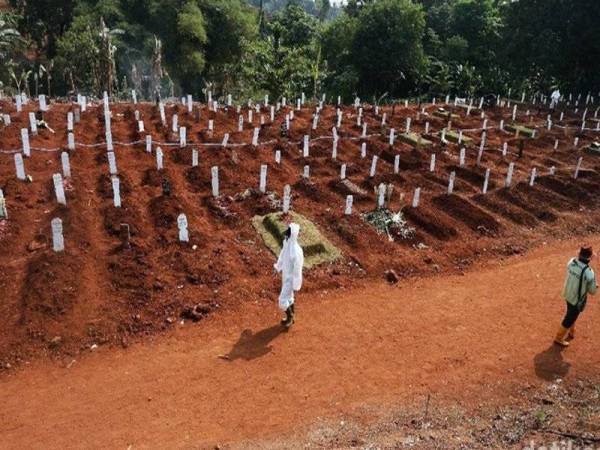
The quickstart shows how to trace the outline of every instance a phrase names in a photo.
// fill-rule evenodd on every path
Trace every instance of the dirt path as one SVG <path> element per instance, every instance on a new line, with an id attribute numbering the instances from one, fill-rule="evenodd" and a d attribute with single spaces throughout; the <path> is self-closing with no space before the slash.
<path id="1" fill-rule="evenodd" d="M 388 404 L 414 400 L 430 393 L 439 401 L 478 402 L 481 397 L 507 400 L 524 384 L 538 385 L 554 378 L 599 377 L 597 343 L 600 309 L 594 300 L 580 322 L 577 342 L 562 354 L 551 346 L 551 338 L 564 310 L 559 297 L 565 263 L 577 243 L 560 242 L 464 276 L 449 276 L 404 282 L 394 288 L 381 284 L 350 292 L 339 291 L 321 298 L 299 296 L 297 325 L 288 333 L 280 333 L 274 305 L 257 304 L 240 312 L 226 312 L 197 326 L 184 326 L 173 336 L 123 350 L 101 350 L 67 369 L 43 362 L 0 380 L 0 432 L 3 448 L 129 448 L 201 448 L 285 434 L 317 419 L 351 411 L 363 404 Z"/>

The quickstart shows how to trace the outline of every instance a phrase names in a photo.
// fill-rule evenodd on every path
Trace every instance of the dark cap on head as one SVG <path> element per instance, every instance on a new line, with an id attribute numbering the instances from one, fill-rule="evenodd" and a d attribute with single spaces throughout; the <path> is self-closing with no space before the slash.
<path id="1" fill-rule="evenodd" d="M 579 258 L 582 259 L 587 260 L 591 259 L 593 252 L 592 246 L 590 245 L 582 245 L 579 252 Z"/>

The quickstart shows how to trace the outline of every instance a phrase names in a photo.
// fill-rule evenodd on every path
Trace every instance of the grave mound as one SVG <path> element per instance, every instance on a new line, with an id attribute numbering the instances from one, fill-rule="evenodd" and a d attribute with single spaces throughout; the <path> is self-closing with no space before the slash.
<path id="1" fill-rule="evenodd" d="M 496 235 L 501 228 L 500 223 L 492 216 L 463 198 L 455 195 L 440 195 L 432 199 L 432 202 L 446 213 L 465 224 L 474 231 L 484 234 Z"/>
<path id="2" fill-rule="evenodd" d="M 305 260 L 305 268 L 311 268 L 320 264 L 333 262 L 342 257 L 340 250 L 338 249 L 318 231 L 317 227 L 310 221 L 301 215 L 291 211 L 289 215 L 294 222 L 300 224 L 300 231 L 299 242 L 304 252 Z M 285 214 L 281 213 L 274 213 L 263 216 L 255 216 L 252 220 L 253 225 L 262 238 L 265 244 L 274 255 L 278 256 L 282 248 L 285 233 L 287 226 L 283 220 Z"/>
<path id="3" fill-rule="evenodd" d="M 435 238 L 444 241 L 448 241 L 458 235 L 457 231 L 447 220 L 443 219 L 440 215 L 422 208 L 405 207 L 402 211 L 404 215 L 410 222 Z"/>
<path id="4" fill-rule="evenodd" d="M 531 138 L 534 136 L 535 130 L 524 126 L 525 125 L 511 124 L 507 124 L 504 129 L 510 132 L 517 133 L 518 131 L 519 136 L 526 136 Z"/>

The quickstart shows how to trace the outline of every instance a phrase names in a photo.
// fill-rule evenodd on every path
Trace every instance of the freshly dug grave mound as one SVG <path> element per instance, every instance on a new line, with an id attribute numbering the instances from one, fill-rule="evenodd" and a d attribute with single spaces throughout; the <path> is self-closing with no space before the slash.
<path id="1" fill-rule="evenodd" d="M 508 203 L 494 200 L 490 195 L 478 194 L 471 198 L 479 204 L 483 206 L 493 213 L 497 213 L 517 224 L 532 228 L 536 226 L 538 223 L 537 219 L 532 215 L 525 211 L 513 207 Z"/>
<path id="2" fill-rule="evenodd" d="M 498 198 L 522 209 L 523 210 L 532 214 L 539 220 L 546 222 L 553 222 L 557 220 L 557 215 L 551 211 L 543 207 L 544 203 L 539 203 L 533 202 L 525 195 L 519 191 L 512 191 L 508 188 L 503 188 L 494 192 L 493 196 L 498 196 Z M 538 207 L 538 204 L 543 206 Z"/>
<path id="3" fill-rule="evenodd" d="M 394 164 L 396 155 L 400 155 L 399 164 L 400 170 L 408 170 L 406 171 L 419 170 L 424 164 L 423 159 L 420 153 L 415 150 L 409 153 L 396 152 L 391 149 L 386 149 L 380 154 L 381 158 L 390 164 Z"/>
<path id="4" fill-rule="evenodd" d="M 485 180 L 485 170 L 481 169 L 469 169 L 465 167 L 451 166 L 449 170 L 452 171 L 456 171 L 456 177 L 464 180 L 480 190 L 483 189 L 483 185 Z M 495 189 L 496 185 L 496 182 L 490 178 L 488 181 L 488 190 Z"/>
<path id="5" fill-rule="evenodd" d="M 324 195 L 320 190 L 317 184 L 309 179 L 302 178 L 302 179 L 295 183 L 292 187 L 293 191 L 299 191 L 303 193 L 307 197 L 313 200 L 318 201 L 323 199 Z"/>
<path id="6" fill-rule="evenodd" d="M 361 200 L 367 200 L 369 197 L 369 192 L 354 183 L 347 178 L 343 180 L 338 180 L 336 179 L 329 182 L 329 186 L 333 191 L 338 193 L 345 197 L 352 194 L 354 201 Z"/>
<path id="7" fill-rule="evenodd" d="M 520 192 L 529 197 L 535 202 L 548 205 L 560 211 L 569 210 L 575 210 L 579 208 L 579 202 L 573 200 L 568 197 L 560 195 L 555 191 L 544 189 L 541 183 L 531 188 L 527 182 L 520 182 L 513 188 L 515 191 Z"/>
<path id="8" fill-rule="evenodd" d="M 152 268 L 147 259 L 147 251 L 132 242 L 130 248 L 122 250 L 112 256 L 108 265 L 112 285 L 118 289 L 128 291 L 128 299 L 134 298 L 139 306 L 144 303 L 149 297 L 152 290 Z"/>
<path id="9" fill-rule="evenodd" d="M 177 217 L 184 211 L 180 200 L 175 196 L 165 196 L 161 195 L 152 199 L 149 204 L 148 209 L 153 221 L 154 226 L 159 229 L 175 229 L 177 225 Z"/>
<path id="10" fill-rule="evenodd" d="M 453 130 L 447 130 L 445 134 L 446 139 L 451 142 L 455 143 L 459 143 L 459 139 L 460 140 L 462 145 L 467 146 L 469 146 L 473 144 L 473 139 L 463 134 L 461 138 L 460 134 L 460 130 L 457 131 Z"/>
<path id="11" fill-rule="evenodd" d="M 342 255 L 340 251 L 318 231 L 317 227 L 310 221 L 301 215 L 290 211 L 289 215 L 292 221 L 300 225 L 300 231 L 299 242 L 304 252 L 305 262 L 305 267 L 310 268 L 323 263 L 330 263 L 339 259 Z M 252 220 L 253 225 L 262 238 L 266 246 L 272 251 L 275 256 L 278 256 L 282 248 L 285 233 L 287 226 L 284 221 L 284 213 L 273 213 L 262 216 L 255 216 Z"/>
<path id="12" fill-rule="evenodd" d="M 580 202 L 586 202 L 590 200 L 590 196 L 588 192 L 577 184 L 570 181 L 564 181 L 559 179 L 555 176 L 544 176 L 537 179 L 538 183 L 543 186 L 554 192 L 570 199 L 576 200 Z"/>
<path id="13" fill-rule="evenodd" d="M 458 235 L 457 230 L 446 220 L 434 212 L 430 212 L 422 208 L 405 207 L 401 211 L 407 219 L 414 225 L 435 238 L 439 240 L 446 241 L 450 240 Z"/>
<path id="14" fill-rule="evenodd" d="M 163 180 L 170 179 L 169 172 L 164 169 L 160 171 L 155 168 L 150 168 L 144 171 L 144 175 L 142 179 L 142 186 L 147 186 L 158 187 L 162 186 Z"/>
<path id="15" fill-rule="evenodd" d="M 102 173 L 98 178 L 97 187 L 97 191 L 100 196 L 104 199 L 113 199 L 112 177 L 110 174 Z M 119 182 L 120 195 L 126 195 L 132 192 L 132 186 L 129 178 L 124 174 L 118 174 Z"/>
<path id="16" fill-rule="evenodd" d="M 233 198 L 244 210 L 248 211 L 250 216 L 261 215 L 265 215 L 269 213 L 281 210 L 281 201 L 277 193 L 271 192 L 263 193 L 256 189 L 252 188 L 248 188 L 243 192 L 236 194 Z"/>
<path id="17" fill-rule="evenodd" d="M 377 208 L 377 209 L 361 215 L 364 221 L 370 224 L 379 234 L 386 235 L 390 241 L 397 242 L 406 245 L 414 245 L 423 241 L 422 236 L 414 227 L 410 226 L 406 219 L 403 215 L 402 210 L 396 213 L 386 208 Z"/>
<path id="18" fill-rule="evenodd" d="M 67 252 L 55 253 L 49 250 L 29 261 L 21 296 L 22 309 L 21 322 L 26 324 L 37 315 L 55 319 L 71 311 L 75 302 L 79 295 L 81 278 L 76 275 L 81 269 L 83 263 L 79 258 Z"/>
<path id="19" fill-rule="evenodd" d="M 208 197 L 204 200 L 204 204 L 208 207 L 209 211 L 217 218 L 221 220 L 230 226 L 235 226 L 239 223 L 240 215 L 236 209 L 234 199 L 229 196 L 222 195 L 218 197 Z"/>
<path id="20" fill-rule="evenodd" d="M 435 205 L 446 213 L 465 224 L 474 231 L 484 234 L 493 235 L 497 234 L 501 227 L 500 223 L 492 216 L 483 210 L 464 199 L 455 195 L 441 195 L 431 199 Z"/>
<path id="21" fill-rule="evenodd" d="M 121 224 L 125 224 L 129 225 L 129 231 L 131 236 L 138 236 L 142 237 L 143 235 L 140 225 L 142 219 L 139 210 L 133 206 L 127 205 L 117 208 L 112 205 L 103 208 L 101 212 L 103 220 L 104 227 L 108 234 L 112 236 L 119 237 L 121 232 Z"/>

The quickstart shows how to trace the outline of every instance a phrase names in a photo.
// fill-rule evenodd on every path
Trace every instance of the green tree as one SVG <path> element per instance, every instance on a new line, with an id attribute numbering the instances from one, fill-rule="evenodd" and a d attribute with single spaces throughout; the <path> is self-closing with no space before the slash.
<path id="1" fill-rule="evenodd" d="M 352 44 L 351 52 L 353 63 L 359 76 L 359 89 L 361 94 L 381 94 L 388 91 L 392 96 L 407 95 L 416 85 L 426 68 L 426 59 L 423 49 L 422 42 L 425 26 L 425 18 L 421 6 L 415 4 L 410 0 L 380 0 L 362 8 L 358 17 L 358 26 Z"/>

